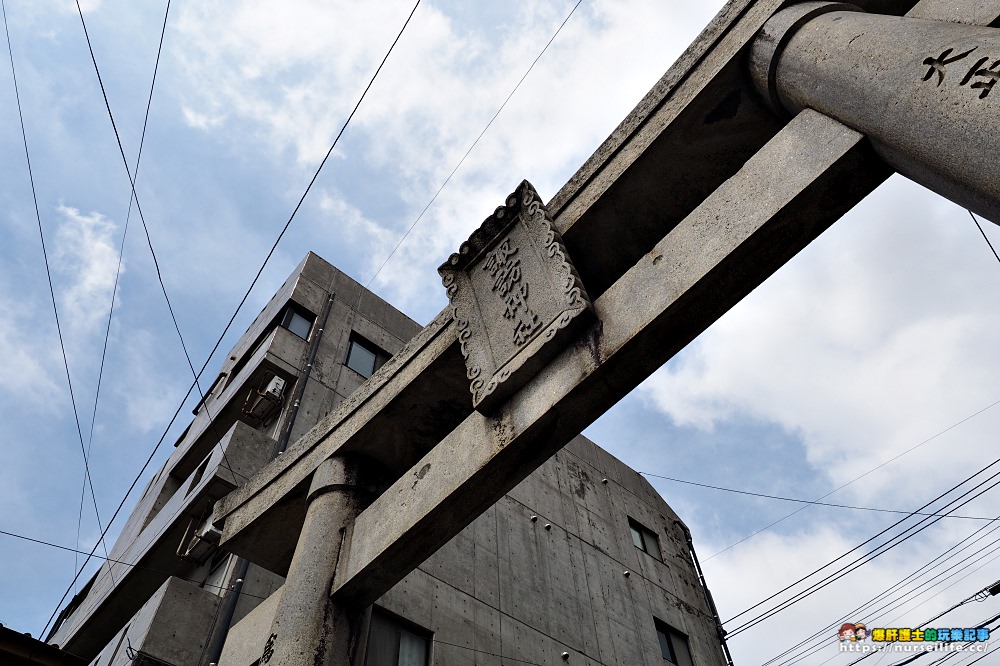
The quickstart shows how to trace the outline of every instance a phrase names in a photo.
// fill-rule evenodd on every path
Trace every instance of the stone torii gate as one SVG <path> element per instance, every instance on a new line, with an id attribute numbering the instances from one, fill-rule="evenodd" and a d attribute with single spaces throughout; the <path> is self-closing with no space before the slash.
<path id="1" fill-rule="evenodd" d="M 896 171 L 995 222 L 1000 222 L 1000 86 L 1000 0 L 857 0 L 856 4 L 770 0 L 731 0 L 608 139 L 546 206 L 524 182 L 440 270 L 452 304 L 319 425 L 214 509 L 222 546 L 278 573 L 288 573 L 261 664 L 348 664 L 358 658 L 366 608 L 594 420 L 608 409 Z"/>

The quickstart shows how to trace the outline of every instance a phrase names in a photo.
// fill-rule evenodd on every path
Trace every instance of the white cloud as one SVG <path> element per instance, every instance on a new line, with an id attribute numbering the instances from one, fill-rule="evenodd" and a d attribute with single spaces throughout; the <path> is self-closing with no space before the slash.
<path id="1" fill-rule="evenodd" d="M 74 207 L 60 205 L 57 210 L 62 219 L 55 235 L 52 258 L 53 270 L 65 285 L 57 292 L 57 299 L 64 316 L 67 329 L 78 335 L 93 331 L 106 319 L 119 262 L 118 250 L 114 243 L 114 236 L 118 226 L 99 212 L 84 214 Z"/>
<path id="2" fill-rule="evenodd" d="M 963 541 L 975 528 L 959 521 L 943 524 L 873 560 L 851 565 L 865 550 L 852 553 L 821 574 L 806 580 L 811 585 L 844 568 L 830 584 L 760 623 L 757 627 L 731 637 L 729 642 L 739 662 L 761 664 L 818 631 L 820 637 L 812 654 L 791 658 L 790 663 L 848 663 L 859 655 L 837 655 L 835 630 L 822 628 L 847 621 L 865 623 L 869 626 L 916 626 L 977 591 L 986 582 L 972 573 L 996 553 L 995 534 L 979 542 Z M 867 537 L 852 533 L 850 519 L 841 523 L 813 524 L 790 535 L 763 534 L 736 550 L 704 563 L 705 575 L 729 632 L 808 588 L 800 585 L 732 621 L 727 621 L 857 546 Z M 968 609 L 968 614 L 952 613 L 947 616 L 948 626 L 973 626 L 984 612 L 981 607 Z M 935 560 L 946 548 L 963 542 L 964 547 L 955 548 L 954 557 Z M 715 546 L 699 544 L 699 553 Z"/>
<path id="3" fill-rule="evenodd" d="M 396 303 L 417 303 L 429 317 L 440 302 L 428 307 L 420 294 L 438 294 L 436 268 L 524 177 L 531 179 L 545 198 L 550 197 L 624 117 L 677 56 L 696 28 L 707 23 L 720 1 L 682 9 L 646 0 L 621 0 L 581 5 L 464 165 L 375 283 Z M 185 74 L 183 113 L 188 123 L 244 145 L 249 137 L 272 151 L 290 151 L 305 172 L 317 165 L 411 8 L 409 2 L 352 4 L 296 0 L 277 13 L 261 2 L 190 5 L 180 10 L 173 47 Z M 478 25 L 458 23 L 436 6 L 421 5 L 348 130 L 336 156 L 369 170 L 365 175 L 407 205 L 390 217 L 366 214 L 371 233 L 381 237 L 387 229 L 398 239 L 421 211 L 569 12 L 572 2 L 552 3 L 525 0 Z M 355 209 L 366 211 L 365 203 L 352 198 L 338 173 L 338 187 Z M 370 260 L 376 268 L 389 252 Z"/>
<path id="4" fill-rule="evenodd" d="M 865 203 L 714 325 L 676 362 L 657 372 L 644 386 L 644 395 L 678 424 L 707 428 L 719 423 L 748 417 L 778 424 L 801 437 L 810 463 L 838 485 L 920 442 L 1000 398 L 990 369 L 1000 362 L 1000 353 L 988 342 L 1000 323 L 1000 307 L 986 293 L 969 287 L 998 280 L 1000 272 L 966 212 L 899 179 Z M 985 418 L 950 433 L 947 457 L 937 444 L 895 462 L 890 472 L 853 489 L 864 497 L 898 481 L 901 476 L 933 465 L 940 481 L 970 472 L 986 462 L 975 443 L 988 435 L 991 425 Z M 915 501 L 928 492 L 925 486 L 905 484 L 897 489 L 898 500 Z M 983 261 L 970 263 L 967 256 L 978 252 Z"/>
<path id="5" fill-rule="evenodd" d="M 38 331 L 40 325 L 50 326 L 51 316 L 45 321 L 23 302 L 5 297 L 0 297 L 0 355 L 4 359 L 0 366 L 0 393 L 6 394 L 6 399 L 15 399 L 20 403 L 29 403 L 43 408 L 59 398 L 61 391 L 61 379 L 55 372 L 57 368 L 51 364 L 54 359 L 43 343 L 49 342 L 49 338 Z M 0 291 L 6 294 L 14 293 L 8 286 L 0 284 Z"/>

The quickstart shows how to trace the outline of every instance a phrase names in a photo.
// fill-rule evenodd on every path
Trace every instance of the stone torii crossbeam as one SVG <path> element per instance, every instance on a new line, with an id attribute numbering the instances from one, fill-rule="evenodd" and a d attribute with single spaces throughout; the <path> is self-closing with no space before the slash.
<path id="1" fill-rule="evenodd" d="M 363 610 L 728 310 L 896 171 L 995 222 L 1000 222 L 1000 85 L 1000 0 L 857 0 L 856 4 L 770 0 L 731 0 L 592 157 L 544 207 L 525 182 L 440 269 L 453 303 L 318 426 L 214 508 L 222 546 L 287 577 L 261 664 L 349 664 L 357 655 Z"/>

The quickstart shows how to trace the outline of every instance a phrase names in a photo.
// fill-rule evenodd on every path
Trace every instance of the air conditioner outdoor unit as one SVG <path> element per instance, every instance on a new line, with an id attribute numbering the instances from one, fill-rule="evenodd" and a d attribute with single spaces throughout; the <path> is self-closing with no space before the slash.
<path id="1" fill-rule="evenodd" d="M 267 424 L 277 413 L 281 405 L 283 392 L 286 384 L 285 380 L 276 376 L 270 379 L 263 389 L 258 388 L 252 389 L 243 406 L 243 413 L 260 426 Z"/>
<path id="2" fill-rule="evenodd" d="M 271 379 L 264 390 L 264 393 L 272 397 L 277 401 L 280 401 L 286 384 L 285 380 L 276 376 Z"/>

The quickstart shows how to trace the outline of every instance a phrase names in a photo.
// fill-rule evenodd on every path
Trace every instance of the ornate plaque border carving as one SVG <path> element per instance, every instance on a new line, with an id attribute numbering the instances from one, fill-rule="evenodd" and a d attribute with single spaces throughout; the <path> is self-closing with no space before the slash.
<path id="1" fill-rule="evenodd" d="M 461 351 L 465 360 L 474 408 L 485 413 L 493 411 L 569 343 L 580 330 L 594 320 L 592 304 L 544 205 L 532 185 L 525 179 L 505 201 L 438 270 L 453 309 Z M 497 274 L 497 255 L 503 260 L 519 253 L 518 258 L 506 263 L 506 283 L 496 280 L 501 294 L 509 294 L 505 315 L 509 320 L 519 313 L 522 321 L 514 331 L 514 352 L 507 354 L 490 341 L 497 338 L 496 316 L 487 316 L 496 305 L 485 301 L 472 282 L 489 278 L 473 277 L 473 271 L 481 269 Z M 544 302 L 540 318 L 532 311 L 530 304 Z M 511 240 L 514 235 L 531 246 L 521 248 Z M 531 267 L 523 267 L 518 263 L 523 257 Z M 530 326 L 523 323 L 525 312 L 530 318 Z M 522 281 L 522 267 L 529 276 Z"/>

